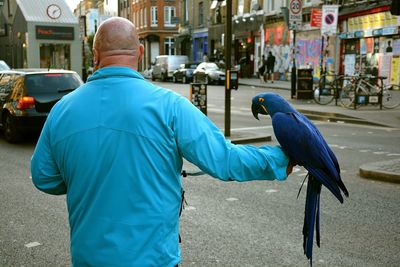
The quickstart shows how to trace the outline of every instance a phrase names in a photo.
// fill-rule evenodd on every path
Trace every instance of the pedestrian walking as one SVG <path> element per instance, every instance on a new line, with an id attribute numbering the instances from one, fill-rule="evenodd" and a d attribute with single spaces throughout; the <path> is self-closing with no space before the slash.
<path id="1" fill-rule="evenodd" d="M 275 59 L 275 55 L 274 57 L 271 51 L 269 51 L 266 64 L 267 68 L 266 73 L 266 81 L 267 83 L 269 79 L 271 79 L 271 83 L 275 82 L 274 81 L 274 76 L 273 78 L 274 73 Z"/>
<path id="2" fill-rule="evenodd" d="M 260 82 L 263 83 L 265 82 L 264 78 L 265 68 L 266 64 L 265 57 L 263 54 L 262 57 L 259 63 L 258 71 L 259 79 L 260 77 Z"/>
<path id="3" fill-rule="evenodd" d="M 140 43 L 135 25 L 127 19 L 112 16 L 101 24 L 94 38 L 93 48 L 95 71 L 85 84 L 61 99 L 51 110 L 40 136 L 31 160 L 32 181 L 39 190 L 49 194 L 66 196 L 70 227 L 70 249 L 73 266 L 176 266 L 181 260 L 179 241 L 179 213 L 182 201 L 182 187 L 181 174 L 184 157 L 205 172 L 223 181 L 275 180 L 285 180 L 293 167 L 288 158 L 279 146 L 267 146 L 235 145 L 225 139 L 221 131 L 198 109 L 185 98 L 172 91 L 159 87 L 144 79 L 137 71 L 145 49 Z"/>

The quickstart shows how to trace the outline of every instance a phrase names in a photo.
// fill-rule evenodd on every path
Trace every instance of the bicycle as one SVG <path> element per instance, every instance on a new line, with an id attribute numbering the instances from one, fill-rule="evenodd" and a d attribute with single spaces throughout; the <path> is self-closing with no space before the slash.
<path id="1" fill-rule="evenodd" d="M 334 99 L 338 100 L 338 93 L 341 89 L 343 82 L 344 76 L 342 75 L 338 75 L 334 73 L 331 73 L 327 74 L 323 74 L 319 80 L 318 85 L 314 88 L 313 92 L 313 96 L 314 100 L 317 104 L 324 105 L 331 103 Z M 337 100 L 336 103 L 337 105 Z"/>
<path id="2" fill-rule="evenodd" d="M 357 75 L 352 77 L 350 81 L 344 85 L 339 95 L 340 101 L 342 105 L 346 108 L 353 109 L 357 109 L 361 105 L 365 105 L 370 104 L 375 105 L 379 105 L 382 110 L 382 106 L 387 109 L 395 108 L 400 105 L 400 103 L 391 91 L 392 86 L 385 86 L 383 82 L 387 77 L 380 76 L 362 75 Z"/>

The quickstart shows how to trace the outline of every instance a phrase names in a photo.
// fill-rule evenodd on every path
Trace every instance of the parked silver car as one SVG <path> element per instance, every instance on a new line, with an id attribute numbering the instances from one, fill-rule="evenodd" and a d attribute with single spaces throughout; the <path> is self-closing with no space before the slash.
<path id="1" fill-rule="evenodd" d="M 10 70 L 10 68 L 5 61 L 1 60 L 0 61 L 0 71 L 6 70 Z"/>
<path id="2" fill-rule="evenodd" d="M 225 80 L 225 70 L 220 68 L 216 63 L 210 62 L 204 62 L 200 64 L 199 64 L 193 73 L 193 79 L 194 83 L 217 84 L 223 84 Z"/>

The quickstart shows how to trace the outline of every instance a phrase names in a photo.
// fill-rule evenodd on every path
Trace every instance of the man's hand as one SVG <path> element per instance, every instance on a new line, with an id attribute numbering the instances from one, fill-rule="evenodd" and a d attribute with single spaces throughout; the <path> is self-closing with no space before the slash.
<path id="1" fill-rule="evenodd" d="M 290 159 L 286 170 L 286 175 L 288 176 L 292 173 L 293 169 L 293 167 L 297 165 L 297 164 L 294 160 Z"/>

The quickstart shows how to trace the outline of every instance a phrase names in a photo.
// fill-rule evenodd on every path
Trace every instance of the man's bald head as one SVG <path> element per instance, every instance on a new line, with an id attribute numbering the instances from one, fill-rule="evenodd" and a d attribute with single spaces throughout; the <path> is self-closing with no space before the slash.
<path id="1" fill-rule="evenodd" d="M 94 38 L 93 48 L 95 65 L 95 69 L 112 65 L 119 65 L 133 67 L 137 70 L 137 63 L 140 59 L 143 53 L 144 49 L 139 40 L 134 24 L 130 21 L 124 18 L 118 17 L 113 17 L 104 21 L 100 26 Z"/>
<path id="2" fill-rule="evenodd" d="M 140 44 L 134 24 L 130 21 L 124 18 L 118 17 L 113 17 L 104 21 L 99 27 L 94 39 L 94 48 L 99 50 L 101 52 L 105 51 L 118 50 L 136 50 Z"/>

